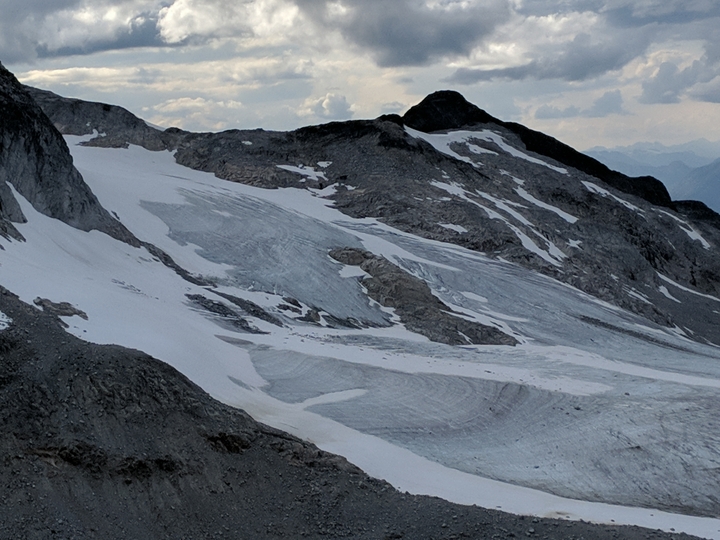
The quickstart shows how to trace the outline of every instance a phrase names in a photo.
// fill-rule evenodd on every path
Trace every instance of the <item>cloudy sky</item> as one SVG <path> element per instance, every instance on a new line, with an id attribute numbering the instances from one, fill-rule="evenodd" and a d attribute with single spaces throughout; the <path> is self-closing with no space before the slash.
<path id="1" fill-rule="evenodd" d="M 0 61 L 26 83 L 65 95 L 123 105 L 152 123 L 195 130 L 242 128 L 292 129 L 303 125 L 354 118 L 371 118 L 387 112 L 403 112 L 433 90 L 453 88 L 496 117 L 522 123 L 555 136 L 581 150 L 597 145 L 612 147 L 645 140 L 673 144 L 704 137 L 714 141 L 720 139 L 720 0 L 57 0 L 0 0 Z"/>

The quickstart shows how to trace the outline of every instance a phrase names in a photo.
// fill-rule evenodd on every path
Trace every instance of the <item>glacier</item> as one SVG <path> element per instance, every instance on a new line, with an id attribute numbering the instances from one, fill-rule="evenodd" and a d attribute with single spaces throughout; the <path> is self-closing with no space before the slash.
<path id="1" fill-rule="evenodd" d="M 151 152 L 142 148 L 108 149 L 78 146 L 83 137 L 66 136 L 75 164 L 103 206 L 136 235 L 169 253 L 180 266 L 211 285 L 193 284 L 181 278 L 144 248 L 133 248 L 96 231 L 82 232 L 36 212 L 18 193 L 14 193 L 29 221 L 16 226 L 28 242 L 1 239 L 0 282 L 30 304 L 37 297 L 70 302 L 89 318 L 64 317 L 71 333 L 87 340 L 139 349 L 174 366 L 215 398 L 244 409 L 260 421 L 307 439 L 326 450 L 341 454 L 373 476 L 385 479 L 401 490 L 525 514 L 640 525 L 720 539 L 720 519 L 709 517 L 717 506 L 720 430 L 713 408 L 720 385 L 720 347 L 694 342 L 681 329 L 667 329 L 543 275 L 451 244 L 421 238 L 369 218 L 353 219 L 333 208 L 325 190 L 265 189 L 229 182 L 178 165 L 170 152 Z M 334 247 L 358 247 L 384 257 L 428 283 L 434 293 L 461 317 L 498 327 L 520 342 L 516 347 L 471 345 L 455 347 L 434 343 L 402 327 L 391 309 L 381 307 L 364 295 L 358 272 L 327 257 Z M 221 292 L 254 302 L 283 322 L 282 328 L 252 317 L 252 324 L 265 334 L 241 332 L 192 304 L 186 295 L 202 295 L 222 303 Z M 320 315 L 318 324 L 298 320 L 312 309 Z M 298 302 L 300 314 L 280 309 L 290 298 Z M 361 323 L 362 329 L 332 323 L 348 319 Z"/>

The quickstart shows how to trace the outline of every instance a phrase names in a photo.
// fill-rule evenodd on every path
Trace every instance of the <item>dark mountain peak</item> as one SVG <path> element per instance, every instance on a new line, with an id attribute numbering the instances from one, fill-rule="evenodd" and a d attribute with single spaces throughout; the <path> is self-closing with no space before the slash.
<path id="1" fill-rule="evenodd" d="M 550 136 L 517 123 L 499 120 L 465 99 L 459 92 L 448 90 L 433 92 L 417 105 L 408 110 L 403 119 L 406 126 L 425 132 L 455 129 L 482 124 L 494 124 L 504 128 L 518 136 L 528 150 L 553 159 L 558 162 L 599 178 L 609 185 L 624 192 L 637 196 L 657 205 L 669 207 L 673 204 L 665 186 L 660 181 L 652 177 L 632 178 L 612 170 L 597 160 L 580 152 Z"/>
<path id="2" fill-rule="evenodd" d="M 458 92 L 450 90 L 442 90 L 430 94 L 419 103 L 408 110 L 403 117 L 404 124 L 410 127 L 425 132 L 454 129 L 481 123 L 500 123 L 497 119 L 475 105 L 467 101 L 463 95 Z"/>

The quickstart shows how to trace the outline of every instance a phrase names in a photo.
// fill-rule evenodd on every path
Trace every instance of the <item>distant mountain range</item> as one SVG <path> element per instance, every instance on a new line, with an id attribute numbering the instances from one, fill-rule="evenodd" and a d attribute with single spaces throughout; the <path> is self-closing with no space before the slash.
<path id="1" fill-rule="evenodd" d="M 599 160 L 610 168 L 631 176 L 640 176 L 647 175 L 656 177 L 664 183 L 673 199 L 678 200 L 700 200 L 716 211 L 720 211 L 720 141 L 714 142 L 702 138 L 679 145 L 666 146 L 659 143 L 639 143 L 629 146 L 609 148 L 597 147 L 589 149 L 585 153 Z"/>

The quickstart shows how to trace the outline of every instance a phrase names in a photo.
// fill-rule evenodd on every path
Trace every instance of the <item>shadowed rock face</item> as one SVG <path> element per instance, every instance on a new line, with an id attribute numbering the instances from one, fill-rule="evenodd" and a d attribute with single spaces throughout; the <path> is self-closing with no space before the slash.
<path id="1" fill-rule="evenodd" d="M 24 197 L 40 212 L 82 230 L 98 230 L 132 245 L 140 245 L 131 233 L 102 207 L 75 168 L 65 141 L 46 116 L 11 73 L 0 64 L 0 217 L 5 223 L 4 227 L 8 231 L 14 229 L 9 222 L 25 222 L 20 207 L 7 183 L 11 184 L 18 193 Z"/>

